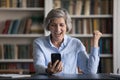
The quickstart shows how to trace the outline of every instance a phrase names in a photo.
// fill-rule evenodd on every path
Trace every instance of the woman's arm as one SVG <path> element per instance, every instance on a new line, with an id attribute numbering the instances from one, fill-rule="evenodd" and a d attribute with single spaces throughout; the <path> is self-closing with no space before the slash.
<path id="1" fill-rule="evenodd" d="M 47 65 L 46 67 L 45 65 L 45 59 L 42 51 L 39 45 L 39 44 L 41 44 L 36 41 L 34 41 L 33 44 L 33 61 L 36 73 L 39 74 L 45 74 L 46 72 Z"/>
<path id="2" fill-rule="evenodd" d="M 91 51 L 89 57 L 87 57 L 87 54 L 84 48 L 82 52 L 81 50 L 78 55 L 78 65 L 80 69 L 81 69 L 83 73 L 88 74 L 93 73 L 97 73 L 99 62 L 99 49 L 98 42 L 100 38 L 102 35 L 103 34 L 98 31 L 95 31 L 93 34 L 93 39 Z"/>

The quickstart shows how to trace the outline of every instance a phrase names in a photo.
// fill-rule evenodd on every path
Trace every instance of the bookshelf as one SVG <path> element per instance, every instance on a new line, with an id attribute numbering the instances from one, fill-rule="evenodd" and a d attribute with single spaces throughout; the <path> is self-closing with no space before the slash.
<path id="1" fill-rule="evenodd" d="M 115 4 L 117 3 L 120 3 L 120 1 L 118 2 L 118 0 L 51 0 L 45 3 L 48 5 L 44 6 L 47 8 L 45 12 L 46 12 L 45 15 L 52 9 L 55 8 L 60 8 L 58 7 L 66 8 L 70 14 L 72 19 L 73 28 L 71 32 L 68 35 L 79 38 L 83 43 L 86 47 L 88 54 L 90 50 L 90 43 L 92 35 L 92 32 L 97 29 L 98 30 L 100 30 L 103 34 L 102 39 L 101 37 L 99 45 L 100 47 L 100 58 L 101 58 L 99 67 L 98 72 L 101 73 L 105 73 L 116 72 L 116 63 L 118 58 L 116 59 L 114 59 L 116 54 L 119 53 L 114 51 L 115 50 L 114 47 L 118 45 L 116 44 L 114 44 L 114 39 L 118 34 L 115 35 L 115 31 L 116 32 L 114 21 L 115 22 L 118 16 L 115 15 L 117 15 L 119 14 L 117 13 L 118 5 Z M 113 8 L 117 8 L 116 10 Z M 115 67 L 113 66 L 115 63 Z M 47 36 L 47 31 L 46 34 Z M 113 16 L 117 16 L 115 17 Z M 116 26 L 118 26 L 117 24 Z M 114 14 L 115 13 L 117 14 Z"/>
<path id="2" fill-rule="evenodd" d="M 32 43 L 35 38 L 42 36 L 44 36 L 44 30 L 42 26 L 43 21 L 44 17 L 44 4 L 45 0 L 1 0 L 0 3 L 0 17 L 1 15 L 0 22 L 0 29 L 1 27 L 0 34 L 0 73 L 17 73 L 21 74 L 26 73 L 34 73 L 33 61 L 32 56 Z M 16 26 L 18 25 L 18 29 Z M 8 25 L 8 29 L 6 28 Z M 17 22 L 18 20 L 18 23 Z"/>
<path id="3" fill-rule="evenodd" d="M 103 34 L 102 38 L 101 39 L 100 47 L 104 45 L 101 44 L 107 43 L 105 44 L 108 45 L 110 44 L 110 46 L 106 46 L 106 48 L 101 47 L 103 48 L 100 55 L 101 61 L 99 67 L 99 72 L 103 73 L 107 73 L 112 72 L 116 73 L 117 69 L 120 68 L 119 60 L 120 54 L 120 49 L 118 49 L 120 46 L 120 38 L 119 33 L 120 35 L 119 28 L 120 24 L 119 22 L 120 18 L 119 13 L 120 15 L 120 9 L 119 11 L 120 5 L 120 0 L 34 0 L 30 0 L 33 1 L 39 1 L 41 2 L 36 2 L 41 4 L 41 6 L 36 6 L 38 7 L 32 5 L 32 7 L 28 7 L 24 4 L 28 2 L 24 2 L 17 7 L 15 5 L 11 7 L 10 5 L 8 6 L 0 6 L 0 65 L 0 69 L 4 69 L 3 71 L 9 68 L 7 68 L 6 67 L 8 66 L 11 67 L 11 64 L 13 64 L 12 66 L 16 65 L 18 69 L 17 71 L 21 70 L 22 69 L 27 73 L 31 72 L 29 71 L 30 69 L 33 70 L 32 61 L 33 63 L 32 57 L 20 58 L 18 53 L 18 45 L 23 45 L 27 46 L 31 45 L 33 40 L 38 37 L 42 36 L 47 35 L 50 33 L 42 29 L 42 27 L 38 30 L 41 32 L 39 32 L 35 30 L 35 32 L 24 33 L 24 32 L 17 34 L 19 33 L 14 34 L 6 33 L 7 34 L 2 34 L 1 29 L 2 31 L 3 27 L 1 27 L 2 23 L 3 23 L 7 20 L 20 20 L 24 22 L 23 18 L 29 18 L 34 15 L 33 19 L 37 17 L 41 17 L 40 24 L 41 22 L 40 26 L 42 26 L 42 21 L 43 19 L 52 8 L 58 7 L 62 7 L 67 8 L 71 15 L 73 26 L 75 26 L 73 30 L 69 35 L 76 37 L 84 41 L 85 46 L 87 46 L 88 53 L 89 51 L 89 46 L 88 41 L 89 43 L 92 36 L 92 33 L 93 29 L 91 26 L 98 26 L 97 29 L 101 29 L 100 30 Z M 13 55 L 12 59 L 5 59 L 4 56 L 5 51 L 4 50 L 4 45 L 6 45 L 6 44 L 14 46 L 14 57 Z M 99 25 L 96 24 L 100 24 L 102 22 L 106 22 L 106 27 L 106 28 L 100 26 L 104 26 L 104 25 L 99 26 Z M 84 29 L 81 31 L 75 31 L 78 29 L 77 27 L 78 25 L 80 26 L 81 25 L 85 27 L 79 27 L 79 30 L 80 29 Z M 96 8 L 92 5 L 91 7 L 93 8 L 89 8 L 92 3 L 93 4 L 95 4 Z M 91 24 L 88 29 L 87 24 Z M 110 66 L 104 65 L 108 63 L 112 63 L 107 65 L 109 65 Z M 101 3 L 102 9 L 101 7 L 100 9 L 100 4 L 97 3 Z M 38 27 L 32 29 L 34 31 L 34 29 L 38 29 Z M 27 0 L 19 0 L 22 1 L 29 1 Z M 79 9 L 80 7 L 80 11 L 75 9 Z M 107 25 L 108 25 L 112 28 L 107 28 L 109 27 Z M 105 53 L 103 49 L 106 49 Z M 8 0 L 2 0 L 5 1 L 10 1 Z M 62 6 L 61 4 L 64 2 L 64 3 Z M 105 4 L 103 5 L 102 5 L 103 2 Z M 109 6 L 110 6 L 110 8 L 106 7 Z M 109 50 L 107 51 L 106 52 L 107 48 Z M 32 67 L 27 67 L 27 66 L 31 66 Z M 107 68 L 108 67 L 107 71 L 105 68 Z M 16 1 L 18 0 L 14 0 L 12 1 Z M 107 4 L 108 2 L 110 5 Z M 101 2 L 102 1 L 103 1 L 102 4 Z M 105 5 L 106 2 L 107 5 Z M 84 9 L 82 8 L 83 6 L 84 8 Z M 90 3 L 90 1 L 91 1 L 91 4 Z M 81 24 L 78 23 L 83 23 Z M 30 71 L 33 72 L 35 71 Z M 70 4 L 70 8 L 69 6 Z M 81 11 L 81 15 L 80 13 Z M 94 25 L 93 24 L 94 21 Z"/>

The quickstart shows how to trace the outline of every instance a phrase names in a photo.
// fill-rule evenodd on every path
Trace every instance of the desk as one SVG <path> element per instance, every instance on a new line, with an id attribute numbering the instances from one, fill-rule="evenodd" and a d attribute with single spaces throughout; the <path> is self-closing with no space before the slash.
<path id="1" fill-rule="evenodd" d="M 67 79 L 68 80 L 74 79 L 74 80 L 84 80 L 85 79 L 85 80 L 93 80 L 94 79 L 94 80 L 105 80 L 106 79 L 106 80 L 116 80 L 117 78 L 114 77 L 111 77 L 109 74 L 61 74 L 61 75 L 32 75 L 31 77 L 28 77 L 28 78 L 14 78 L 14 79 L 11 78 L 7 78 L 8 80 L 23 80 L 24 79 L 24 80 L 56 80 L 56 79 L 59 79 L 59 80 L 66 80 Z M 0 80 L 4 80 L 4 79 L 6 80 L 5 78 L 0 78 Z M 119 80 L 119 79 L 118 80 Z"/>
<path id="2" fill-rule="evenodd" d="M 107 74 L 63 74 L 59 75 L 46 75 L 48 76 L 44 75 L 36 75 L 30 78 L 33 79 L 46 79 L 44 80 L 48 79 L 52 79 L 50 80 L 57 79 L 61 79 L 59 80 L 63 79 L 66 80 L 66 79 L 70 80 L 68 79 L 75 79 L 73 80 L 77 79 L 76 80 L 80 79 L 78 80 L 82 79 L 81 80 L 85 79 L 90 80 L 94 79 L 94 80 L 98 79 L 96 80 L 100 79 L 98 80 L 103 79 L 101 80 L 105 79 L 109 80 L 113 80 L 115 79 L 111 77 Z"/>

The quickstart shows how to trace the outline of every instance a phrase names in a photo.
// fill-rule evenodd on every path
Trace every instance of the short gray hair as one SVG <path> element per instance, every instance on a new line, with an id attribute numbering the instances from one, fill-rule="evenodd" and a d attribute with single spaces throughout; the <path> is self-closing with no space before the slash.
<path id="1" fill-rule="evenodd" d="M 72 27 L 71 20 L 71 18 L 69 14 L 66 9 L 60 8 L 55 8 L 57 9 L 53 9 L 48 13 L 47 17 L 44 19 L 44 25 L 45 29 L 49 31 L 49 27 L 48 29 L 50 22 L 50 20 L 54 18 L 57 18 L 62 17 L 66 20 L 65 21 L 67 28 L 67 32 L 70 32 Z"/>

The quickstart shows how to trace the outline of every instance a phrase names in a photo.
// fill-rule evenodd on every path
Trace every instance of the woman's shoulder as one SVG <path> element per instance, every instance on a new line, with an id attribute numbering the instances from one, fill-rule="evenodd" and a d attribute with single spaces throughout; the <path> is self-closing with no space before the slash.
<path id="1" fill-rule="evenodd" d="M 84 46 L 81 40 L 78 38 L 70 36 L 68 36 L 67 40 L 68 38 L 68 44 L 71 44 L 73 46 L 77 46 L 79 48 L 84 49 Z"/>
<path id="2" fill-rule="evenodd" d="M 47 36 L 41 36 L 39 37 L 35 39 L 34 38 L 34 42 L 42 42 L 47 41 L 45 40 L 49 37 Z"/>
<path id="3" fill-rule="evenodd" d="M 75 37 L 69 36 L 68 35 L 68 40 L 71 41 L 79 43 L 81 43 L 81 40 Z"/>

